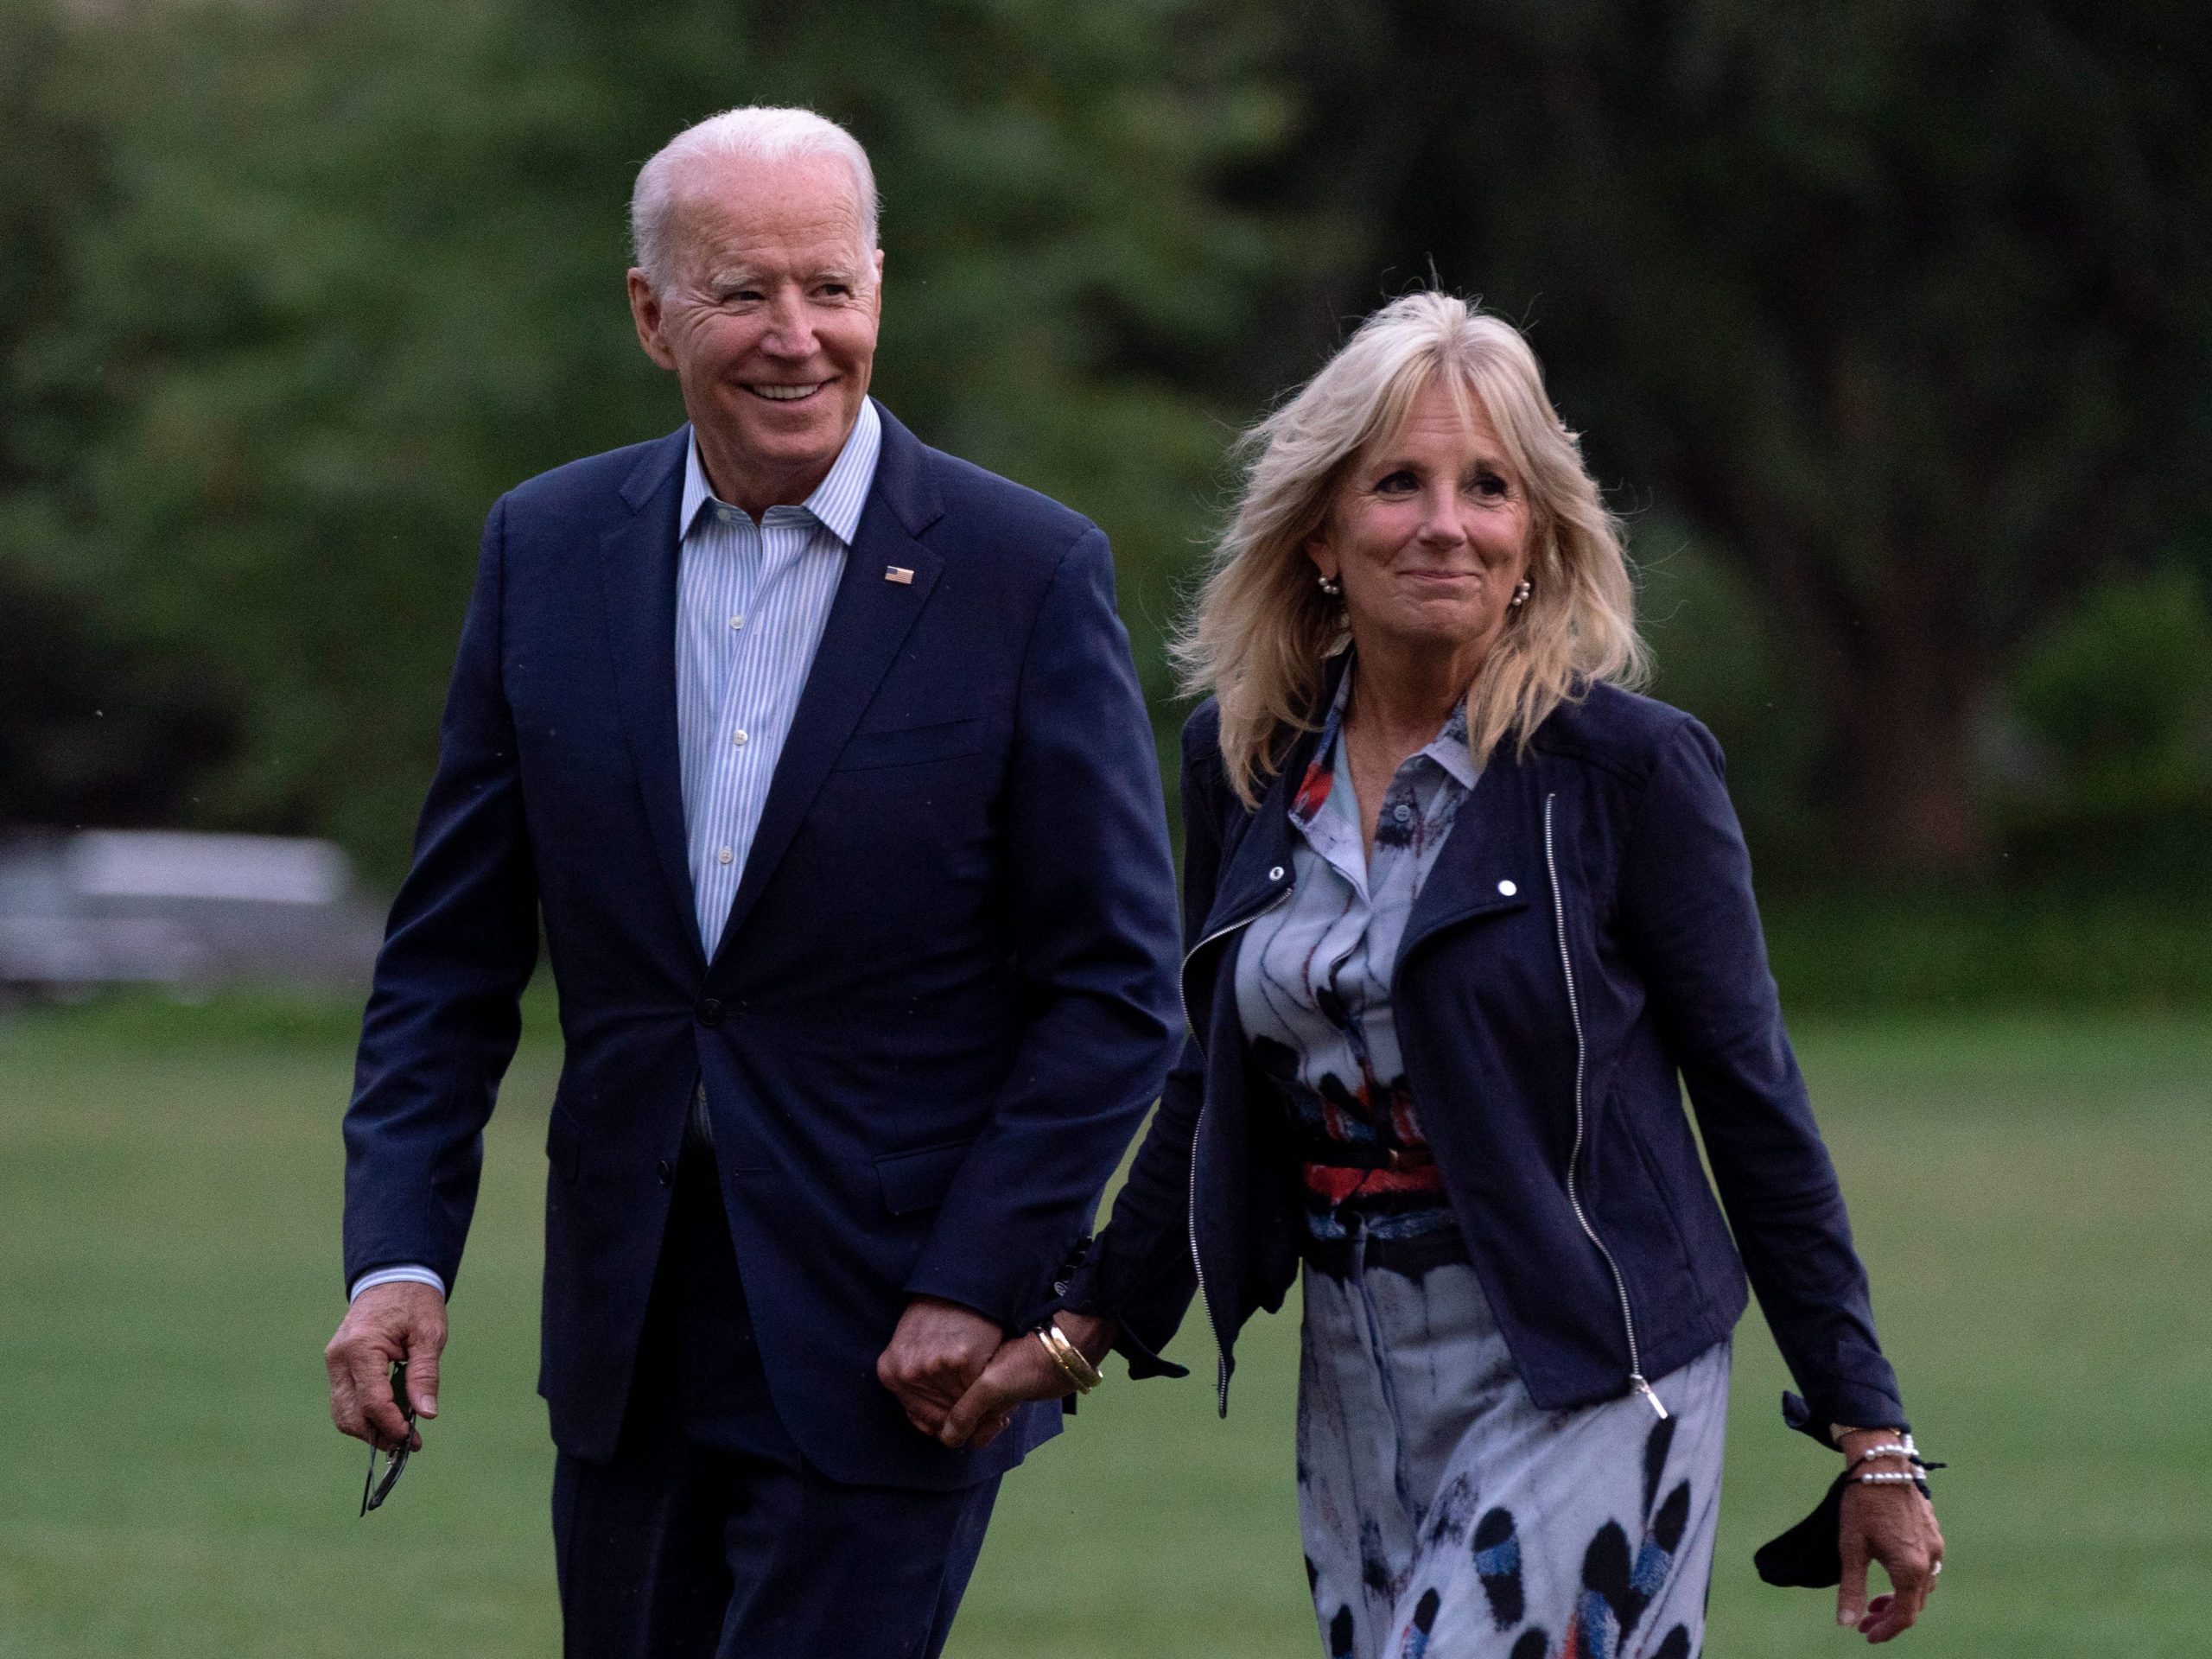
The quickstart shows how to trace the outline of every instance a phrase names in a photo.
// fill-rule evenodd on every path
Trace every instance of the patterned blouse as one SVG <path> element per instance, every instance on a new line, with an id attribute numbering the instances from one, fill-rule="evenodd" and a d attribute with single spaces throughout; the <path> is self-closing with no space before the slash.
<path id="1" fill-rule="evenodd" d="M 1289 811 L 1301 838 L 1293 856 L 1294 896 L 1248 927 L 1239 947 L 1236 983 L 1239 1011 L 1255 1065 L 1279 1086 L 1301 1138 L 1357 1143 L 1379 1150 L 1426 1146 L 1404 1071 L 1389 995 L 1397 950 L 1416 898 L 1478 772 L 1469 753 L 1465 704 L 1455 709 L 1434 740 L 1401 765 L 1383 795 L 1370 862 L 1363 855 L 1358 808 L 1341 728 L 1354 668 L 1349 665 Z M 1395 1171 L 1305 1164 L 1309 1230 L 1317 1240 L 1344 1238 L 1355 1218 L 1365 1222 L 1370 1237 L 1411 1237 L 1455 1225 L 1434 1165 Z"/>

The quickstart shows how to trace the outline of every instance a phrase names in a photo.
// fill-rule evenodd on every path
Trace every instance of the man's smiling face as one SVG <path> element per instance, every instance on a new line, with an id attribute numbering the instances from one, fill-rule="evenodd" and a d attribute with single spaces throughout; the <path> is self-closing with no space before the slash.
<path id="1" fill-rule="evenodd" d="M 693 162 L 677 179 L 669 227 L 672 272 L 658 294 L 639 270 L 630 272 L 630 297 L 641 341 L 654 360 L 676 373 L 716 494 L 756 514 L 769 505 L 802 502 L 827 473 L 853 428 L 868 385 L 880 316 L 881 255 L 863 246 L 861 218 L 851 171 L 833 156 L 801 156 L 774 162 L 716 158 Z"/>

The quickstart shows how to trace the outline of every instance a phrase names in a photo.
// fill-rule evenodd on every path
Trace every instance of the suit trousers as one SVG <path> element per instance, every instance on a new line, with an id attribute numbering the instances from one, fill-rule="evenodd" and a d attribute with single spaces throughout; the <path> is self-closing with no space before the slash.
<path id="1" fill-rule="evenodd" d="M 778 1418 L 762 1370 L 710 1153 L 688 1147 L 682 1160 L 620 1439 L 613 1458 L 600 1463 L 561 1453 L 555 1474 L 553 1516 L 567 1659 L 937 1659 L 977 1558 L 997 1491 L 997 1478 L 946 1493 L 833 1482 L 804 1459 Z"/>

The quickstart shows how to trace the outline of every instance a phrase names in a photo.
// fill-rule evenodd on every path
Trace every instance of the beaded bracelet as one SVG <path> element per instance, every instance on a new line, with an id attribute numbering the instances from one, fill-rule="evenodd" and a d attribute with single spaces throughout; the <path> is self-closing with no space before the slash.
<path id="1" fill-rule="evenodd" d="M 1902 1458 L 1910 1465 L 1916 1478 L 1923 1478 L 1927 1471 L 1945 1467 L 1942 1462 L 1930 1462 L 1922 1458 L 1911 1434 L 1903 1435 L 1901 1441 L 1878 1444 L 1864 1451 L 1847 1466 L 1846 1475 L 1853 1475 L 1868 1463 L 1882 1458 Z"/>
<path id="2" fill-rule="evenodd" d="M 1875 1459 L 1886 1456 L 1902 1457 L 1917 1461 L 1916 1448 L 1908 1440 L 1879 1444 L 1865 1449 L 1854 1461 L 1853 1466 Z"/>
<path id="3" fill-rule="evenodd" d="M 1926 1478 L 1929 1471 L 1946 1465 L 1922 1459 L 1913 1436 L 1906 1431 L 1897 1440 L 1880 1443 L 1863 1450 L 1847 1466 L 1842 1479 L 1853 1484 L 1911 1485 L 1924 1497 L 1931 1497 Z M 1884 1458 L 1902 1458 L 1910 1466 L 1906 1471 L 1880 1470 L 1861 1472 L 1866 1464 Z"/>

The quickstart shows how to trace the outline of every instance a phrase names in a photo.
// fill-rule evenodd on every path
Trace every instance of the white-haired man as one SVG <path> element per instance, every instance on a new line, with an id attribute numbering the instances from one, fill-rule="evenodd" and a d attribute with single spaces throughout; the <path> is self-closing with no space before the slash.
<path id="1" fill-rule="evenodd" d="M 550 1122 L 543 1392 L 557 1447 L 554 1529 L 570 1654 L 904 1656 L 939 1651 L 976 1558 L 1001 1474 L 1056 1429 L 1057 1407 L 949 1427 L 950 1411 L 1001 1343 L 1047 1320 L 1102 1187 L 1163 1077 L 1173 1046 L 1175 905 L 1151 743 L 1099 531 L 1065 508 L 924 446 L 868 397 L 882 288 L 868 158 L 842 129 L 801 110 L 731 111 L 678 135 L 639 175 L 628 296 L 643 348 L 677 377 L 690 423 L 668 438 L 576 462 L 521 485 L 492 509 L 415 855 L 380 957 L 346 1127 L 347 1314 L 326 1352 L 337 1426 L 376 1444 L 419 1444 L 401 1408 L 434 1417 L 446 1309 L 475 1193 L 482 1128 L 512 1051 L 542 920 L 560 994 L 566 1060 Z"/>

